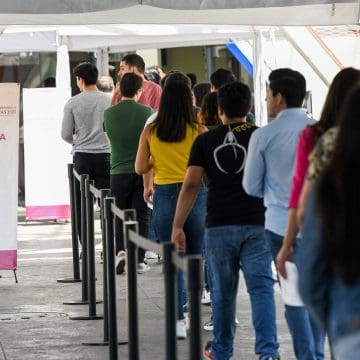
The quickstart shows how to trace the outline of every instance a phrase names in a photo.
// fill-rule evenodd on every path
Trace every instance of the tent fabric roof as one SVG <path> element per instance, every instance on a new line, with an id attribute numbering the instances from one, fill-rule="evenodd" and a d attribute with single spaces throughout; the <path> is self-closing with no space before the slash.
<path id="1" fill-rule="evenodd" d="M 255 25 L 326 25 L 359 24 L 360 0 L 287 0 L 148 0 L 68 0 L 64 1 L 52 0 L 13 0 L 0 2 L 0 25 L 62 25 L 114 24 L 118 23 L 137 24 L 230 24 Z"/>

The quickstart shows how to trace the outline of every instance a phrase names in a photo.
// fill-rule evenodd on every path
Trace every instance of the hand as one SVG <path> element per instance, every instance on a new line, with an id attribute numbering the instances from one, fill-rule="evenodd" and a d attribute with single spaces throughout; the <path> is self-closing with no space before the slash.
<path id="1" fill-rule="evenodd" d="M 154 191 L 153 187 L 148 187 L 150 188 L 144 188 L 144 190 L 143 197 L 145 202 L 151 204 L 153 204 L 153 195 Z"/>
<path id="2" fill-rule="evenodd" d="M 182 228 L 175 228 L 173 227 L 171 238 L 171 241 L 175 243 L 177 248 L 177 251 L 181 253 L 184 253 L 186 250 L 186 236 Z"/>
<path id="3" fill-rule="evenodd" d="M 283 245 L 280 250 L 276 258 L 276 266 L 279 272 L 284 279 L 288 278 L 287 277 L 286 273 L 285 264 L 286 261 L 290 261 L 291 258 L 293 253 L 293 249 L 294 248 Z"/>
<path id="4" fill-rule="evenodd" d="M 114 94 L 118 96 L 120 96 L 120 82 L 117 82 L 113 91 L 113 95 Z"/>

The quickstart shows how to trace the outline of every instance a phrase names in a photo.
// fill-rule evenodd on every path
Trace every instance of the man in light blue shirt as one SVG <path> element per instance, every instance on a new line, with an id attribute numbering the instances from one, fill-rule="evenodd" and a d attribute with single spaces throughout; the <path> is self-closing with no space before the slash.
<path id="1" fill-rule="evenodd" d="M 289 196 L 295 162 L 296 148 L 299 134 L 305 127 L 313 122 L 301 107 L 305 96 L 306 88 L 306 81 L 302 74 L 291 69 L 284 68 L 275 70 L 269 75 L 269 86 L 267 94 L 267 105 L 268 115 L 275 118 L 270 124 L 255 131 L 250 140 L 248 155 L 243 178 L 243 187 L 249 195 L 264 198 L 264 205 L 266 206 L 265 221 L 266 236 L 270 244 L 274 260 L 281 247 L 287 224 Z M 292 338 L 294 350 L 297 359 L 306 360 L 316 360 L 323 359 L 323 349 L 324 337 L 320 330 L 312 323 L 305 307 L 297 307 L 285 305 L 285 315 Z"/>

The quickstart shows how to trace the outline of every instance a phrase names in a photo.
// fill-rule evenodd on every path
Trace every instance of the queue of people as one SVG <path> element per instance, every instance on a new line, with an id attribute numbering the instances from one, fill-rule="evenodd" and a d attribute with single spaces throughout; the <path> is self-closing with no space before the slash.
<path id="1" fill-rule="evenodd" d="M 73 70 L 81 93 L 69 100 L 65 107 L 61 134 L 64 140 L 73 145 L 75 170 L 80 173 L 87 173 L 98 188 L 110 188 L 118 208 L 136 208 L 140 234 L 158 242 L 173 241 L 180 255 L 203 254 L 205 278 L 204 303 L 211 303 L 212 315 L 211 323 L 212 339 L 204 346 L 204 358 L 212 360 L 227 360 L 233 357 L 233 345 L 236 328 L 236 308 L 240 269 L 243 273 L 250 300 L 255 338 L 254 351 L 260 360 L 280 360 L 277 332 L 272 261 L 276 266 L 280 277 L 287 279 L 286 262 L 296 263 L 299 277 L 299 289 L 304 305 L 295 306 L 285 302 L 285 315 L 296 360 L 320 360 L 325 358 L 324 343 L 327 335 L 333 359 L 338 360 L 354 360 L 360 352 L 360 243 L 357 239 L 356 217 L 360 209 L 360 196 L 357 180 L 360 169 L 360 128 L 358 124 L 360 97 L 360 71 L 352 68 L 344 69 L 337 74 L 330 87 L 319 121 L 315 121 L 302 107 L 306 91 L 306 80 L 300 72 L 287 68 L 276 69 L 270 73 L 266 100 L 269 116 L 275 120 L 260 129 L 253 122 L 252 95 L 248 86 L 236 80 L 230 71 L 220 68 L 211 75 L 210 84 L 200 83 L 178 70 L 163 74 L 154 66 L 146 70 L 144 61 L 138 54 L 129 54 L 120 61 L 119 80 L 111 97 L 97 89 L 98 71 L 91 63 L 81 63 Z M 178 310 L 176 331 L 179 339 L 186 339 L 189 323 L 184 311 L 187 299 L 184 273 L 178 272 Z M 121 224 L 118 219 L 115 228 L 118 275 L 124 272 L 126 257 Z M 138 249 L 138 273 L 142 274 L 150 270 L 144 250 Z"/>

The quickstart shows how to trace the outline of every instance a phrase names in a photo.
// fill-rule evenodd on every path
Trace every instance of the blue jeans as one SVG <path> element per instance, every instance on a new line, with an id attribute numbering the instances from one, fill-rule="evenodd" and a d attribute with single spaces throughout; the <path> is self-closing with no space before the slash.
<path id="1" fill-rule="evenodd" d="M 157 240 L 161 242 L 171 241 L 172 226 L 175 213 L 178 196 L 181 188 L 181 183 L 165 185 L 154 185 L 152 225 Z M 186 235 L 186 254 L 202 254 L 204 232 L 206 205 L 206 192 L 204 187 L 202 186 L 199 191 L 198 195 L 184 225 L 184 231 Z M 178 271 L 178 320 L 184 319 L 183 305 L 186 303 L 185 277 L 183 271 Z"/>
<path id="2" fill-rule="evenodd" d="M 276 327 L 276 316 L 273 285 L 274 286 L 271 269 L 272 258 L 269 246 L 264 237 L 264 227 L 255 225 L 232 225 L 224 226 L 205 228 L 205 253 L 211 290 L 213 321 L 214 327 L 212 345 L 212 351 L 216 360 L 229 360 L 233 354 L 233 341 L 235 334 L 235 323 L 236 301 L 240 267 L 243 272 L 252 307 L 252 320 L 256 335 L 255 346 L 255 352 L 261 356 L 279 356 Z"/>
<path id="3" fill-rule="evenodd" d="M 285 305 L 285 316 L 292 339 L 294 351 L 297 359 L 300 360 L 320 360 L 324 359 L 324 349 L 325 333 L 310 317 L 308 312 L 305 307 L 300 307 Z M 268 230 L 265 230 L 265 235 L 270 245 L 274 260 L 275 259 L 282 245 L 283 237 Z M 292 259 L 296 262 L 296 248 Z"/>

